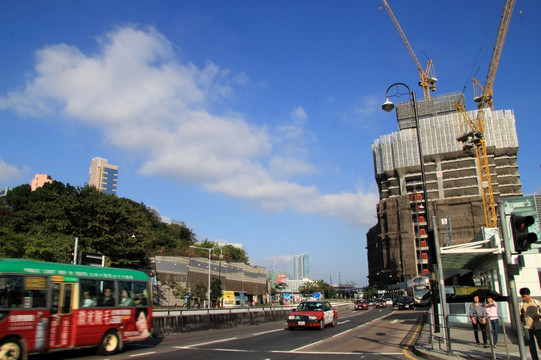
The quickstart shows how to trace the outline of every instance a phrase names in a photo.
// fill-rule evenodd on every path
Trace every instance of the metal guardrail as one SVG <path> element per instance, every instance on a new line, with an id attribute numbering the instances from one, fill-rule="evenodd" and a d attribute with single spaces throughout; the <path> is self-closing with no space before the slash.
<path id="1" fill-rule="evenodd" d="M 425 350 L 435 355 L 443 355 L 450 358 L 473 358 L 510 359 L 519 356 L 519 352 L 514 333 L 508 331 L 508 330 L 499 317 L 499 325 L 497 330 L 498 338 L 497 346 L 493 346 L 492 327 L 490 321 L 487 321 L 485 333 L 488 346 L 483 347 L 483 331 L 478 327 L 478 337 L 481 345 L 477 346 L 474 334 L 474 330 L 468 315 L 453 315 L 454 319 L 459 319 L 449 323 L 449 316 L 445 319 L 440 316 L 439 332 L 435 332 L 435 328 L 433 324 L 433 313 L 428 313 L 425 325 L 416 345 L 418 349 Z"/>
<path id="2" fill-rule="evenodd" d="M 155 317 L 181 316 L 188 315 L 199 315 L 222 314 L 254 312 L 272 311 L 289 310 L 295 308 L 295 306 L 279 306 L 259 307 L 241 307 L 221 308 L 199 309 L 169 309 L 171 310 L 159 309 L 153 310 L 152 316 Z"/>
<path id="3" fill-rule="evenodd" d="M 201 309 L 154 309 L 152 313 L 152 317 L 162 317 L 175 316 L 194 315 L 223 314 L 238 313 L 253 312 L 276 311 L 291 310 L 298 306 L 294 304 L 292 305 L 266 306 L 242 307 L 219 308 Z M 339 312 L 353 309 L 353 303 L 332 303 L 332 306 Z"/>

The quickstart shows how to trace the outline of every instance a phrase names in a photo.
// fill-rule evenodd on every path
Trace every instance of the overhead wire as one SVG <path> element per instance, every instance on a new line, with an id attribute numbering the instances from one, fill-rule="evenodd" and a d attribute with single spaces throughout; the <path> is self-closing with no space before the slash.
<path id="1" fill-rule="evenodd" d="M 493 25 L 498 17 L 499 12 L 498 11 L 496 7 L 494 13 L 494 14 L 481 43 L 481 45 L 474 61 L 471 69 L 466 80 L 462 90 L 463 95 L 465 91 L 470 80 L 476 77 L 481 67 L 480 65 L 477 65 L 482 52 L 486 44 L 487 39 L 491 29 Z M 476 66 L 477 66 L 477 70 L 475 71 L 475 75 L 472 76 L 473 71 Z"/>

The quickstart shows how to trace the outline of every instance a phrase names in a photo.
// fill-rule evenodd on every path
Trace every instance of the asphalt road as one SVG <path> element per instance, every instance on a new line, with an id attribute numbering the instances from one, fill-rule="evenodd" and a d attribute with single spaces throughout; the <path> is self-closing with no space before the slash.
<path id="1" fill-rule="evenodd" d="M 414 354 L 406 349 L 413 343 L 412 338 L 420 330 L 418 324 L 423 311 L 398 311 L 391 308 L 340 313 L 337 327 L 328 327 L 323 330 L 313 329 L 297 329 L 292 331 L 288 329 L 285 320 L 257 325 L 171 335 L 161 339 L 156 338 L 142 342 L 125 344 L 123 352 L 107 358 L 113 360 L 127 359 L 160 360 L 178 359 L 189 360 L 207 360 L 212 359 L 235 360 L 271 360 L 294 359 L 298 360 L 359 359 L 415 359 Z M 105 358 L 95 355 L 95 348 L 30 356 L 30 360 L 59 359 L 77 359 L 92 360 Z"/>

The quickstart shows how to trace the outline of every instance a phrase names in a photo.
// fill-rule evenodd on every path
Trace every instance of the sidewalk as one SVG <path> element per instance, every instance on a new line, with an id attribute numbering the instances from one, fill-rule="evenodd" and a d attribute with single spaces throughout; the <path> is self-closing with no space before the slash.
<path id="1" fill-rule="evenodd" d="M 476 347 L 473 331 L 471 327 L 458 325 L 450 327 L 450 333 L 451 355 L 447 351 L 447 345 L 443 340 L 443 332 L 434 335 L 433 348 L 430 343 L 430 326 L 427 322 L 423 327 L 422 331 L 416 343 L 413 348 L 413 352 L 420 357 L 428 359 L 441 359 L 445 360 L 454 359 L 493 359 L 492 348 Z M 496 359 L 505 359 L 520 360 L 520 356 L 517 338 L 510 328 L 506 328 L 506 337 L 503 333 L 503 329 L 500 328 L 498 344 L 494 349 L 494 354 Z"/>

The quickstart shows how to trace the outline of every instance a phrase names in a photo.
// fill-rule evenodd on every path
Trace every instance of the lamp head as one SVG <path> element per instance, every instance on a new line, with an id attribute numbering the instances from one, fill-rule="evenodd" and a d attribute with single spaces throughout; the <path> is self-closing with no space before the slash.
<path id="1" fill-rule="evenodd" d="M 394 108 L 394 104 L 387 98 L 383 105 L 382 104 L 382 109 L 386 112 L 391 112 Z"/>

